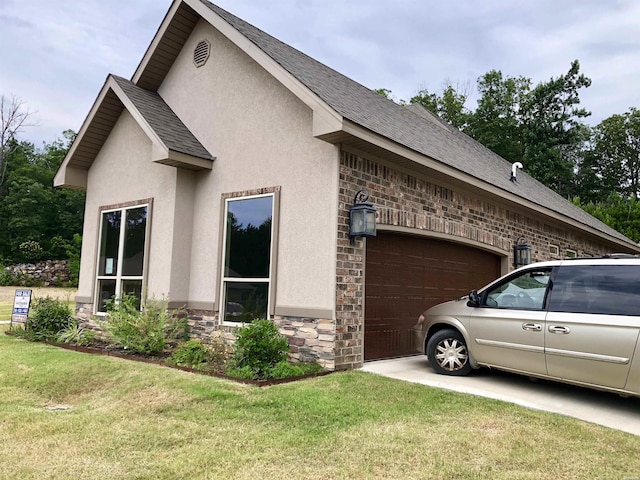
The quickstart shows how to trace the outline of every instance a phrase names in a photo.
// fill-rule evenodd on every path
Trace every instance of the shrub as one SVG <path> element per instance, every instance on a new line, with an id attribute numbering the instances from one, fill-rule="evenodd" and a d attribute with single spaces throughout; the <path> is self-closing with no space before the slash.
<path id="1" fill-rule="evenodd" d="M 255 375 L 253 370 L 248 366 L 241 367 L 232 367 L 227 370 L 227 375 L 233 377 L 243 379 L 252 380 L 256 379 L 256 375 Z"/>
<path id="2" fill-rule="evenodd" d="M 228 373 L 233 376 L 232 371 L 239 371 L 245 373 L 249 369 L 253 374 L 253 378 L 267 378 L 272 368 L 280 362 L 286 361 L 289 348 L 286 338 L 280 334 L 276 325 L 268 319 L 258 319 L 238 330 L 235 345 L 235 350 L 232 357 L 231 367 Z"/>
<path id="3" fill-rule="evenodd" d="M 269 376 L 270 378 L 279 379 L 300 376 L 304 375 L 303 369 L 298 365 L 290 363 L 286 361 L 282 361 L 277 363 L 271 370 Z"/>
<path id="4" fill-rule="evenodd" d="M 110 340 L 115 344 L 138 353 L 152 355 L 160 353 L 164 350 L 167 340 L 165 336 L 165 329 L 172 324 L 171 315 L 168 311 L 166 302 L 150 301 L 143 305 L 141 311 L 138 307 L 139 300 L 135 296 L 125 295 L 120 300 L 109 302 L 107 306 L 107 314 L 106 321 L 103 326 Z"/>
<path id="5" fill-rule="evenodd" d="M 92 330 L 86 329 L 80 326 L 74 318 L 70 325 L 56 334 L 56 340 L 62 343 L 69 343 L 79 345 L 90 345 L 94 340 L 97 334 Z"/>
<path id="6" fill-rule="evenodd" d="M 203 343 L 199 340 L 195 339 L 189 340 L 180 344 L 174 352 L 167 362 L 171 364 L 196 369 L 201 371 L 221 373 L 225 371 L 225 365 L 230 355 L 230 349 L 224 339 L 219 336 L 213 335 L 210 343 Z"/>
<path id="7" fill-rule="evenodd" d="M 48 297 L 34 299 L 30 314 L 27 321 L 27 329 L 34 338 L 42 338 L 51 339 L 55 337 L 59 332 L 64 330 L 72 324 L 73 318 L 67 301 L 61 301 Z"/>
<path id="8" fill-rule="evenodd" d="M 23 242 L 19 245 L 19 251 L 23 258 L 27 261 L 37 261 L 41 259 L 43 255 L 43 249 L 39 242 L 32 240 L 27 241 Z"/>
<path id="9" fill-rule="evenodd" d="M 179 366 L 191 368 L 198 368 L 199 365 L 207 361 L 207 350 L 204 344 L 200 340 L 194 339 L 180 344 L 168 360 L 168 363 Z"/>

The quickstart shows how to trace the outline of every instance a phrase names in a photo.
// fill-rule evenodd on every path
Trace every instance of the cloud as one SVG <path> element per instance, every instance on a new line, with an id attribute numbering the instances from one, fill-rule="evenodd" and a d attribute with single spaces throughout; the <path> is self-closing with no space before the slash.
<path id="1" fill-rule="evenodd" d="M 592 86 L 581 93 L 582 105 L 593 112 L 592 123 L 640 104 L 640 90 L 635 86 L 640 74 L 640 38 L 637 34 L 640 3 L 633 0 L 542 0 L 505 2 L 501 0 L 460 0 L 453 2 L 430 0 L 275 0 L 271 2 L 252 0 L 218 0 L 218 5 L 287 43 L 368 87 L 390 89 L 396 98 L 407 100 L 423 87 L 437 92 L 445 81 L 472 85 L 474 92 L 477 78 L 492 69 L 501 70 L 505 76 L 524 76 L 532 79 L 534 84 L 565 74 L 574 58 L 580 60 L 582 72 L 593 80 Z M 0 44 L 3 53 L 0 74 L 0 94 L 20 96 L 38 115 L 40 127 L 29 130 L 27 138 L 37 144 L 55 139 L 66 129 L 79 129 L 109 72 L 131 78 L 171 4 L 170 0 L 69 0 L 65 2 L 46 0 L 0 0 Z"/>

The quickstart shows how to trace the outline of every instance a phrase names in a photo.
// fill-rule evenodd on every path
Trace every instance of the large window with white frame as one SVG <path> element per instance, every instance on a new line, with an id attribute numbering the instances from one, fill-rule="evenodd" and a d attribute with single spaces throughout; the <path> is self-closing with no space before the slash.
<path id="1" fill-rule="evenodd" d="M 221 317 L 224 323 L 246 323 L 259 318 L 268 318 L 272 275 L 273 240 L 274 194 L 266 194 L 253 196 L 225 199 L 224 244 L 221 289 Z"/>
<path id="2" fill-rule="evenodd" d="M 107 302 L 125 295 L 131 295 L 138 299 L 138 307 L 142 300 L 142 294 L 144 282 L 145 250 L 148 234 L 148 223 L 149 204 L 137 204 L 132 206 L 101 210 L 100 232 L 96 285 L 96 313 L 106 312 Z"/>

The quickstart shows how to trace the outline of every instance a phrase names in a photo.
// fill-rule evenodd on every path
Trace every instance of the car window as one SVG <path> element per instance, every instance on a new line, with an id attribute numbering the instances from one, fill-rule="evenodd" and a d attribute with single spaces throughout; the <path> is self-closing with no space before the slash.
<path id="1" fill-rule="evenodd" d="M 544 306 L 545 296 L 551 273 L 551 268 L 545 269 L 528 270 L 508 279 L 486 291 L 484 295 L 484 306 L 502 308 L 510 308 L 542 310 Z"/>
<path id="2" fill-rule="evenodd" d="M 559 267 L 549 301 L 549 310 L 557 312 L 588 313 L 618 315 L 631 315 L 640 316 L 640 265 L 608 265 L 566 266 Z"/>

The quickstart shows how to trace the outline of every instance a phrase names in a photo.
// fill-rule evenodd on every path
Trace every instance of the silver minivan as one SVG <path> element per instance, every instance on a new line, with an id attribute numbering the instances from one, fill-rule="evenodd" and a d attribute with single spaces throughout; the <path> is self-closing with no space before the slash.
<path id="1" fill-rule="evenodd" d="M 466 375 L 476 368 L 488 367 L 640 397 L 640 257 L 622 255 L 599 258 L 576 259 L 535 263 L 511 272 L 478 291 L 472 291 L 469 296 L 435 306 L 420 315 L 413 329 L 417 350 L 426 354 L 436 373 L 451 375 Z"/>

